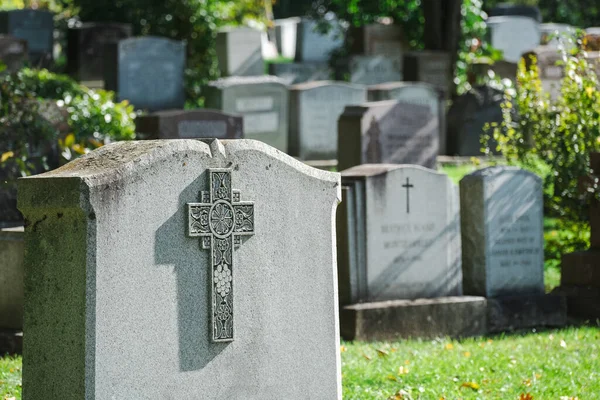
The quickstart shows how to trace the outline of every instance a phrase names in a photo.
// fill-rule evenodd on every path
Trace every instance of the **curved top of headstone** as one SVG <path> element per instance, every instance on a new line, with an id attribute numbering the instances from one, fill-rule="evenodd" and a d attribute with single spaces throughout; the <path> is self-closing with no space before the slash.
<path id="1" fill-rule="evenodd" d="M 467 181 L 473 179 L 477 179 L 494 178 L 504 173 L 508 173 L 526 175 L 533 178 L 537 181 L 541 182 L 542 180 L 539 176 L 531 172 L 524 169 L 512 166 L 493 166 L 477 170 L 467 175 L 460 180 L 462 181 Z"/>
<path id="2" fill-rule="evenodd" d="M 540 11 L 538 7 L 522 5 L 516 5 L 508 3 L 501 3 L 496 6 L 490 10 L 488 14 L 490 17 L 501 16 L 522 16 L 531 18 L 541 23 L 542 21 L 542 16 Z"/>
<path id="3" fill-rule="evenodd" d="M 162 44 L 170 46 L 179 46 L 185 48 L 186 42 L 184 41 L 176 40 L 160 36 L 139 36 L 135 37 L 132 37 L 120 40 L 119 42 L 119 46 L 127 46 L 131 44 L 138 44 L 147 43 L 158 44 Z"/>
<path id="4" fill-rule="evenodd" d="M 208 85 L 220 89 L 222 89 L 240 85 L 250 85 L 270 83 L 280 84 L 287 87 L 286 81 L 276 76 L 266 75 L 261 75 L 259 76 L 235 76 L 223 78 L 217 79 L 219 80 L 209 82 Z"/>
<path id="5" fill-rule="evenodd" d="M 342 178 L 368 177 L 380 175 L 389 173 L 389 172 L 401 169 L 408 169 L 421 170 L 433 174 L 447 177 L 447 174 L 442 173 L 419 165 L 405 164 L 363 164 L 361 165 L 355 166 L 341 172 Z"/>
<path id="6" fill-rule="evenodd" d="M 366 89 L 366 87 L 360 84 L 350 83 L 343 81 L 335 81 L 327 80 L 325 81 L 318 81 L 306 82 L 297 84 L 290 86 L 289 90 L 309 90 L 318 88 L 335 86 L 335 87 L 362 90 Z"/>
<path id="7" fill-rule="evenodd" d="M 503 24 L 509 22 L 516 22 L 514 21 L 525 22 L 535 25 L 539 30 L 539 25 L 534 19 L 532 22 L 532 18 L 527 17 L 518 15 L 507 15 L 503 16 L 497 16 L 489 17 L 486 22 L 488 26 Z"/>

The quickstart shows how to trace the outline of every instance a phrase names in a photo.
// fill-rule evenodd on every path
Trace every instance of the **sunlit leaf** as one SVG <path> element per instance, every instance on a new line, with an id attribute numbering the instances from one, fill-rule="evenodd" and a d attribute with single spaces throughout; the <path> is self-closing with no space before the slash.
<path id="1" fill-rule="evenodd" d="M 0 156 L 0 163 L 3 163 L 7 161 L 8 159 L 13 157 L 15 152 L 9 151 L 4 153 Z"/>
<path id="2" fill-rule="evenodd" d="M 475 382 L 463 382 L 460 387 L 463 388 L 469 388 L 473 390 L 478 390 L 480 389 L 480 385 Z"/>

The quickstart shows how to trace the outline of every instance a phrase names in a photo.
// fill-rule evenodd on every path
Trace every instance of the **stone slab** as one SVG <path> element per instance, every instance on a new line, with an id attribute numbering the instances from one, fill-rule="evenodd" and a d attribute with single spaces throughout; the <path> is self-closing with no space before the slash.
<path id="1" fill-rule="evenodd" d="M 5 228 L 0 229 L 0 328 L 18 329 L 22 329 L 23 325 L 24 283 L 24 267 L 23 263 L 24 251 L 24 229 L 21 227 Z"/>
<path id="2" fill-rule="evenodd" d="M 282 79 L 289 85 L 317 81 L 330 80 L 332 73 L 330 67 L 325 63 L 271 63 L 269 66 L 269 74 Z"/>
<path id="3" fill-rule="evenodd" d="M 600 288 L 600 250 L 589 250 L 587 251 L 581 251 L 563 255 L 561 265 L 561 286 L 579 286 Z"/>
<path id="4" fill-rule="evenodd" d="M 490 42 L 494 48 L 503 51 L 503 59 L 512 62 L 519 62 L 522 54 L 535 48 L 540 44 L 541 38 L 539 24 L 536 20 L 523 16 L 511 16 L 498 16 L 487 18 L 487 25 L 489 32 Z"/>
<path id="5" fill-rule="evenodd" d="M 219 67 L 222 76 L 252 76 L 263 75 L 265 72 L 264 62 L 262 52 L 262 38 L 265 33 L 255 29 L 247 27 L 229 27 L 221 29 L 217 34 L 216 43 L 216 49 Z"/>
<path id="6" fill-rule="evenodd" d="M 565 296 L 555 295 L 532 295 L 528 296 L 515 296 L 511 297 L 487 298 L 488 318 L 488 330 L 492 333 L 540 327 L 561 327 L 567 324 L 567 302 Z"/>
<path id="7" fill-rule="evenodd" d="M 19 180 L 19 206 L 26 218 L 25 297 L 23 384 L 25 398 L 81 399 L 94 392 L 95 398 L 156 399 L 244 399 L 321 398 L 341 400 L 341 380 L 334 221 L 340 190 L 340 174 L 314 169 L 260 142 L 249 140 L 187 140 L 127 141 L 106 145 L 52 172 Z M 234 341 L 215 341 L 215 334 L 230 333 L 232 305 Z M 233 265 L 233 287 L 224 271 Z M 231 207 L 236 207 L 235 225 L 229 219 Z M 206 219 L 204 201 L 213 204 Z M 252 235 L 222 244 L 244 233 Z M 201 240 L 204 231 L 212 241 Z"/>
<path id="8" fill-rule="evenodd" d="M 357 55 L 402 57 L 402 54 L 408 46 L 403 31 L 402 26 L 390 24 L 388 25 L 377 23 L 373 23 L 364 25 L 360 27 L 350 27 L 347 32 L 346 37 L 347 46 L 349 47 L 350 54 Z"/>
<path id="9" fill-rule="evenodd" d="M 308 18 L 302 18 L 297 27 L 296 47 L 295 58 L 295 62 L 328 62 L 332 52 L 342 47 L 344 40 L 344 36 L 338 20 L 333 19 L 326 21 L 330 24 L 330 28 L 325 34 L 320 30 L 316 21 Z"/>
<path id="10" fill-rule="evenodd" d="M 351 56 L 349 63 L 350 82 L 358 84 L 372 85 L 386 82 L 401 81 L 403 77 L 402 69 L 403 67 L 401 55 L 379 55 L 375 56 Z"/>
<path id="11" fill-rule="evenodd" d="M 406 53 L 403 59 L 403 80 L 411 82 L 424 82 L 435 86 L 441 89 L 446 93 L 450 93 L 451 81 L 453 74 L 453 67 L 448 53 L 437 51 L 419 51 Z"/>
<path id="12" fill-rule="evenodd" d="M 600 319 L 600 289 L 590 287 L 568 286 L 562 286 L 553 290 L 553 294 L 565 296 L 567 300 L 567 309 L 569 317 L 592 319 Z"/>
<path id="13" fill-rule="evenodd" d="M 343 307 L 340 312 L 341 328 L 341 335 L 346 340 L 369 341 L 395 341 L 399 339 L 453 337 L 458 338 L 484 335 L 486 331 L 486 299 L 482 297 L 459 296 L 453 297 L 430 299 L 388 301 L 357 304 Z"/>

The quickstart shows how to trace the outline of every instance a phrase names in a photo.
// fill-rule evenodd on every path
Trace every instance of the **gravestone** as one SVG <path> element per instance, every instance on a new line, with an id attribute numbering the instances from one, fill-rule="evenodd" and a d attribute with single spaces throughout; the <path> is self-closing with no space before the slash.
<path id="1" fill-rule="evenodd" d="M 31 398 L 81 399 L 91 392 L 94 398 L 252 399 L 313 398 L 341 399 L 341 386 L 334 221 L 340 190 L 340 174 L 315 170 L 257 141 L 175 140 L 112 143 L 57 170 L 20 181 L 18 204 L 30 223 L 25 229 L 25 297 L 23 378 L 24 396 Z M 315 219 L 306 233 L 300 232 L 308 215 Z"/>
<path id="2" fill-rule="evenodd" d="M 569 41 L 570 38 L 573 42 L 575 40 L 576 30 L 573 26 L 567 24 L 553 23 L 540 24 L 541 40 L 541 45 L 551 46 L 557 48 L 562 43 L 566 49 L 570 49 L 576 44 Z"/>
<path id="3" fill-rule="evenodd" d="M 291 59 L 295 59 L 297 35 L 297 27 L 301 20 L 300 18 L 296 17 L 281 19 L 274 21 L 275 27 L 275 33 L 277 49 L 280 56 Z"/>
<path id="4" fill-rule="evenodd" d="M 532 57 L 536 58 L 536 64 L 538 68 L 539 77 L 542 84 L 542 89 L 550 94 L 552 99 L 556 99 L 560 93 L 562 80 L 565 75 L 565 69 L 562 57 L 562 53 L 553 46 L 538 46 L 533 50 L 524 54 L 523 55 L 527 68 L 531 68 L 533 62 Z"/>
<path id="5" fill-rule="evenodd" d="M 326 21 L 331 25 L 327 33 L 323 33 L 319 28 L 317 22 L 311 19 L 306 18 L 302 18 L 300 23 L 297 26 L 296 50 L 295 54 L 296 58 L 296 62 L 328 62 L 331 52 L 340 48 L 343 46 L 344 38 L 343 33 L 339 24 L 335 19 Z"/>
<path id="6" fill-rule="evenodd" d="M 376 23 L 364 25 L 360 27 L 352 27 L 347 31 L 346 40 L 349 48 L 350 54 L 356 55 L 379 56 L 385 56 L 400 59 L 407 46 L 402 27 L 398 25 L 388 25 Z"/>
<path id="7" fill-rule="evenodd" d="M 487 21 L 489 41 L 494 48 L 503 51 L 503 59 L 510 62 L 519 62 L 522 54 L 535 48 L 540 44 L 540 30 L 538 22 L 531 18 L 520 16 L 506 16 L 502 17 L 490 17 Z"/>
<path id="8" fill-rule="evenodd" d="M 482 146 L 481 139 L 486 133 L 492 136 L 492 131 L 485 132 L 486 124 L 495 123 L 499 125 L 503 120 L 502 109 L 501 105 L 504 101 L 504 92 L 486 85 L 474 87 L 464 94 L 457 97 L 448 111 L 448 154 L 462 156 L 479 156 L 483 154 L 481 150 Z M 492 138 L 489 143 L 489 148 L 492 154 L 498 154 L 496 148 L 497 144 Z"/>
<path id="9" fill-rule="evenodd" d="M 197 110 L 174 110 L 157 112 L 147 115 L 137 116 L 135 120 L 136 128 L 136 133 L 146 139 L 182 139 L 205 138 L 232 139 L 243 139 L 243 117 L 225 113 L 215 110 L 199 109 Z"/>
<path id="10" fill-rule="evenodd" d="M 373 85 L 368 88 L 368 101 L 374 101 L 395 100 L 418 105 L 425 105 L 430 108 L 432 115 L 437 115 L 439 119 L 438 125 L 439 127 L 439 150 L 440 154 L 446 154 L 446 115 L 445 94 L 442 90 L 424 82 L 388 82 L 383 84 Z"/>
<path id="11" fill-rule="evenodd" d="M 147 36 L 126 39 L 115 43 L 109 43 L 105 48 L 104 80 L 106 89 L 117 92 L 118 101 L 127 100 L 138 109 L 145 109 L 152 111 L 183 108 L 185 102 L 184 81 L 184 70 L 186 62 L 186 44 L 182 42 L 160 37 Z"/>
<path id="12" fill-rule="evenodd" d="M 404 81 L 415 82 L 423 82 L 428 83 L 443 89 L 446 93 L 450 93 L 450 88 L 453 71 L 450 58 L 447 53 L 436 51 L 421 51 L 406 53 L 403 60 L 403 73 Z"/>
<path id="13" fill-rule="evenodd" d="M 6 66 L 6 71 L 10 73 L 16 72 L 23 67 L 28 58 L 27 41 L 10 35 L 0 35 L 0 62 Z"/>
<path id="14" fill-rule="evenodd" d="M 68 29 L 67 34 L 67 72 L 75 79 L 79 81 L 102 81 L 104 77 L 103 69 L 104 67 L 104 51 L 107 44 L 114 43 L 132 36 L 132 28 L 131 24 L 112 23 L 102 23 L 88 22 Z"/>
<path id="15" fill-rule="evenodd" d="M 331 79 L 331 70 L 326 63 L 269 63 L 269 74 L 282 79 L 287 85 L 309 82 L 327 80 Z"/>
<path id="16" fill-rule="evenodd" d="M 322 81 L 297 85 L 290 87 L 290 123 L 289 154 L 304 160 L 320 160 L 335 159 L 337 155 L 337 121 L 347 105 L 365 103 L 367 96 L 366 87 L 359 85 L 354 85 L 342 82 Z"/>
<path id="17" fill-rule="evenodd" d="M 232 27 L 219 30 L 216 42 L 216 49 L 219 67 L 222 76 L 250 76 L 263 75 L 265 71 L 264 62 L 262 54 L 262 40 L 263 32 L 249 27 Z"/>
<path id="18" fill-rule="evenodd" d="M 339 292 L 342 309 L 341 332 L 345 339 L 380 340 L 409 336 L 410 332 L 427 337 L 443 335 L 458 336 L 484 332 L 485 326 L 485 302 L 481 298 L 458 300 L 462 293 L 460 218 L 458 188 L 447 175 L 414 165 L 365 164 L 342 171 L 342 201 L 338 214 L 337 223 Z M 450 308 L 449 304 L 465 302 L 470 306 L 444 316 L 434 310 Z M 401 302 L 425 298 L 437 300 L 428 302 Z M 434 318 L 428 323 L 425 316 Z M 420 312 L 423 318 L 414 317 Z M 364 322 L 370 320 L 374 322 L 370 325 Z M 380 316 L 375 323 L 375 315 Z"/>
<path id="19" fill-rule="evenodd" d="M 27 41 L 28 54 L 30 62 L 35 66 L 47 66 L 52 62 L 53 56 L 53 39 L 54 23 L 53 18 L 54 14 L 48 11 L 29 9 L 20 9 L 22 10 L 0 11 L 0 34 L 7 34 Z"/>
<path id="20" fill-rule="evenodd" d="M 402 60 L 401 56 L 351 56 L 349 67 L 350 77 L 350 82 L 360 84 L 370 85 L 387 82 L 401 81 L 403 77 L 402 70 Z"/>
<path id="21" fill-rule="evenodd" d="M 563 325 L 566 321 L 566 308 L 564 298 L 544 295 L 544 257 L 542 180 L 536 174 L 514 167 L 489 167 L 472 173 L 464 177 L 460 183 L 462 244 L 463 248 L 463 287 L 465 294 L 476 295 L 488 297 L 488 321 L 490 331 L 545 325 Z"/>
<path id="22" fill-rule="evenodd" d="M 260 140 L 284 152 L 288 151 L 288 89 L 283 80 L 272 76 L 262 76 L 258 77 L 234 77 L 224 78 L 217 81 L 210 82 L 207 92 L 206 107 L 244 116 L 244 136 L 248 139 Z"/>
<path id="23" fill-rule="evenodd" d="M 428 106 L 396 101 L 381 101 L 379 102 L 370 102 L 355 106 L 347 106 L 340 118 L 338 124 L 338 167 L 339 171 L 358 165 L 368 163 L 376 163 L 415 164 L 430 168 L 435 168 L 439 147 L 439 117 L 433 114 Z"/>
<path id="24" fill-rule="evenodd" d="M 528 17 L 534 20 L 539 23 L 543 22 L 542 21 L 542 16 L 539 8 L 534 6 L 518 5 L 507 3 L 501 3 L 492 8 L 488 13 L 489 17 L 506 16 L 521 16 Z"/>

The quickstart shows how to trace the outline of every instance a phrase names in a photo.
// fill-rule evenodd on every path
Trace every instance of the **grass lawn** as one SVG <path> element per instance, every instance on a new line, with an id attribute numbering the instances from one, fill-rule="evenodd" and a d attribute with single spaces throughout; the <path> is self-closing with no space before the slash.
<path id="1" fill-rule="evenodd" d="M 22 361 L 20 357 L 5 357 L 0 359 L 0 400 L 4 400 L 13 398 L 20 399 L 22 390 L 21 383 L 21 367 Z"/>

